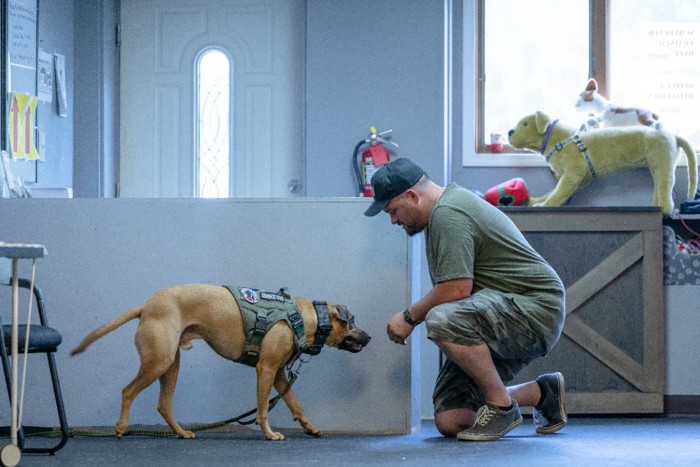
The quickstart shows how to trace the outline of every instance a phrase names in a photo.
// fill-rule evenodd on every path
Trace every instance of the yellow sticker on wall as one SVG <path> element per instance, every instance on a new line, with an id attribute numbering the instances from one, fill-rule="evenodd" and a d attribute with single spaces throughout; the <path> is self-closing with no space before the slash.
<path id="1" fill-rule="evenodd" d="M 35 146 L 35 122 L 36 108 L 38 101 L 38 97 L 27 94 L 13 93 L 10 105 L 9 112 L 9 135 L 11 154 L 13 158 L 20 159 L 36 160 L 40 157 Z"/>

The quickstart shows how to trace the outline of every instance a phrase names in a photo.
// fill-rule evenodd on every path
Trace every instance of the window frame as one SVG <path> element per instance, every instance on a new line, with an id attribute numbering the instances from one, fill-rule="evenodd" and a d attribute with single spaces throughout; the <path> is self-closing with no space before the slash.
<path id="1" fill-rule="evenodd" d="M 486 0 L 475 0 L 473 10 L 464 9 L 464 31 L 469 30 L 467 22 L 469 17 L 473 17 L 475 34 L 472 38 L 465 34 L 465 51 L 473 49 L 476 60 L 475 67 L 476 71 L 473 86 L 463 79 L 465 94 L 473 89 L 474 114 L 472 118 L 465 114 L 464 118 L 465 128 L 472 121 L 474 130 L 473 138 L 464 137 L 462 165 L 466 167 L 546 167 L 546 163 L 539 154 L 515 152 L 495 154 L 486 151 L 485 146 L 487 144 L 483 130 L 485 114 L 484 102 L 485 64 L 485 4 Z M 601 94 L 606 95 L 609 87 L 608 76 L 609 38 L 609 0 L 589 0 L 589 78 L 595 78 L 598 83 Z M 465 78 L 468 71 L 466 67 L 470 64 L 465 60 Z M 469 40 L 473 40 L 473 48 L 468 47 Z M 465 104 L 469 101 L 465 96 Z"/>

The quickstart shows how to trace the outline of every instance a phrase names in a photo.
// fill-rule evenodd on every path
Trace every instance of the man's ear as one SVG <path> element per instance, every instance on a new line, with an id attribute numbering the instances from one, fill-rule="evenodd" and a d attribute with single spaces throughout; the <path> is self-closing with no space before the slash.
<path id="1" fill-rule="evenodd" d="M 411 188 L 410 188 L 404 192 L 405 196 L 410 200 L 415 203 L 419 202 L 420 196 L 417 191 Z"/>

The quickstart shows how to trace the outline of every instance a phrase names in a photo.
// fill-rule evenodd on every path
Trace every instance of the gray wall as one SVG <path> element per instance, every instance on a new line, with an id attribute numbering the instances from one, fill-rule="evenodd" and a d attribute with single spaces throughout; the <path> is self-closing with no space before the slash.
<path id="1" fill-rule="evenodd" d="M 441 180 L 443 169 L 443 1 L 408 0 L 399 2 L 391 0 L 307 0 L 307 37 L 306 176 L 307 196 L 357 196 L 356 184 L 351 162 L 354 145 L 369 135 L 370 125 L 380 130 L 393 129 L 393 139 L 400 145 L 399 155 L 416 159 L 436 180 Z"/>
<path id="2" fill-rule="evenodd" d="M 75 28 L 75 89 L 79 90 L 73 100 L 77 117 L 74 138 L 74 197 L 115 197 L 118 169 L 119 139 L 119 50 L 117 46 L 117 25 L 119 21 L 119 0 L 73 0 L 75 7 L 75 23 L 80 26 Z"/>
<path id="3" fill-rule="evenodd" d="M 40 49 L 50 53 L 65 55 L 68 110 L 66 118 L 57 115 L 56 84 L 54 76 L 54 97 L 51 103 L 40 103 L 37 112 L 37 127 L 46 134 L 46 160 L 37 164 L 37 182 L 29 188 L 72 188 L 76 197 L 114 197 L 118 167 L 118 130 L 119 76 L 116 26 L 119 13 L 119 0 L 52 0 L 39 2 L 39 31 Z"/>
<path id="4" fill-rule="evenodd" d="M 345 304 L 355 316 L 357 325 L 374 337 L 367 348 L 357 354 L 326 348 L 302 368 L 295 390 L 311 419 L 322 430 L 385 433 L 407 433 L 419 425 L 419 411 L 410 391 L 420 372 L 411 370 L 413 346 L 397 346 L 384 337 L 389 316 L 409 303 L 411 296 L 411 242 L 401 230 L 362 214 L 368 202 L 357 199 L 281 201 L 86 199 L 60 200 L 3 200 L 0 238 L 7 242 L 42 243 L 49 254 L 37 261 L 37 281 L 44 290 L 51 325 L 63 333 L 64 341 L 56 354 L 70 426 L 113 426 L 118 416 L 122 389 L 135 375 L 139 365 L 133 337 L 137 322 L 131 322 L 100 339 L 81 355 L 70 358 L 69 353 L 90 331 L 138 304 L 163 287 L 184 283 L 234 284 L 272 290 L 287 286 L 293 295 Z M 255 406 L 255 370 L 221 359 L 201 341 L 195 341 L 193 350 L 183 352 L 179 382 L 175 398 L 175 414 L 182 423 L 214 422 L 243 413 Z M 35 357 L 28 363 L 31 375 L 24 412 L 26 425 L 53 426 L 47 418 L 53 411 L 47 390 L 45 359 Z M 145 390 L 132 407 L 132 424 L 164 424 L 156 409 L 158 383 Z M 287 408 L 282 404 L 271 413 L 273 426 L 295 427 Z M 0 311 L 5 321 L 9 312 L 9 287 L 0 287 Z M 0 397 L 0 425 L 9 423 L 6 397 Z M 30 261 L 20 263 L 25 278 Z M 26 314 L 26 300 L 20 309 Z"/>
<path id="5" fill-rule="evenodd" d="M 72 104 L 75 80 L 74 69 L 74 43 L 73 0 L 39 1 L 39 48 L 51 54 L 58 53 L 65 56 L 66 85 L 68 100 L 68 110 L 66 118 L 57 115 L 56 82 L 54 76 L 54 95 L 51 103 L 39 103 L 37 110 L 37 127 L 46 134 L 46 161 L 37 163 L 37 187 L 49 188 L 58 187 L 73 187 L 73 127 L 76 114 Z"/>

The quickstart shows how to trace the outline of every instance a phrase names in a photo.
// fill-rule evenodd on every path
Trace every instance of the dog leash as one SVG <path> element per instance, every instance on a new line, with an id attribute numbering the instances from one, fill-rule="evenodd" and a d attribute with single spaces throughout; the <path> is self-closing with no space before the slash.
<path id="1" fill-rule="evenodd" d="M 253 415 L 257 412 L 257 408 L 253 409 L 238 416 L 217 422 L 197 424 L 187 426 L 183 426 L 183 429 L 194 432 L 203 431 L 220 428 L 233 423 L 237 423 L 244 426 L 249 425 L 255 422 L 255 417 L 245 420 L 244 419 Z M 283 396 L 289 391 L 298 377 L 302 364 L 310 362 L 310 358 L 305 360 L 301 358 L 298 358 L 287 365 L 288 377 L 288 383 L 284 390 L 268 401 L 268 411 L 272 410 Z M 171 430 L 129 429 L 121 436 L 172 437 L 177 435 Z M 116 437 L 116 433 L 112 430 L 69 429 L 69 437 Z M 56 437 L 61 436 L 61 430 L 55 429 L 24 435 L 27 437 Z M 295 370 L 294 368 L 295 363 L 297 365 Z"/>

